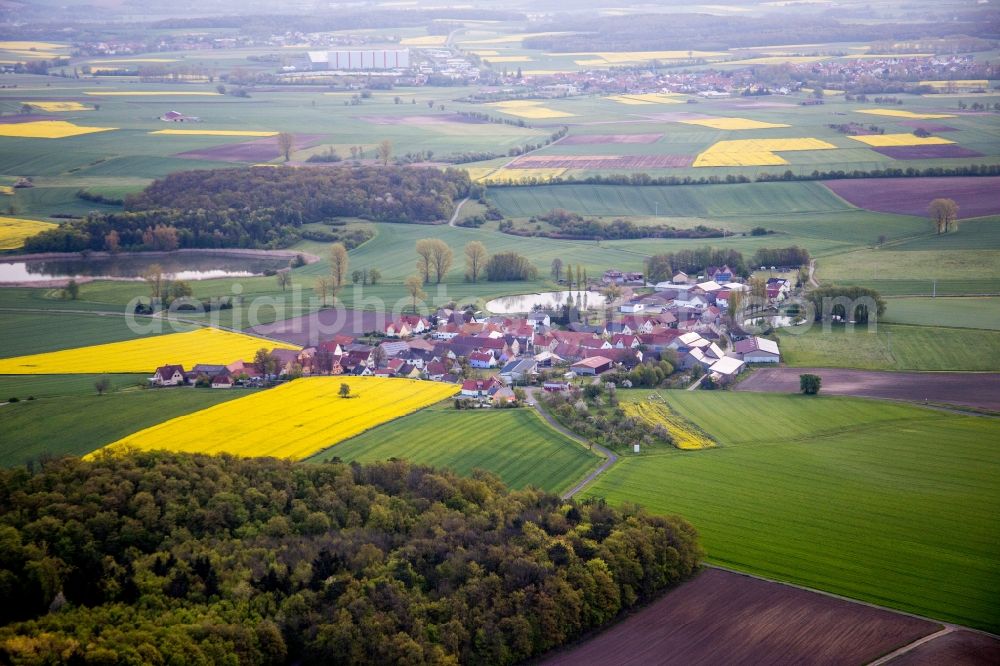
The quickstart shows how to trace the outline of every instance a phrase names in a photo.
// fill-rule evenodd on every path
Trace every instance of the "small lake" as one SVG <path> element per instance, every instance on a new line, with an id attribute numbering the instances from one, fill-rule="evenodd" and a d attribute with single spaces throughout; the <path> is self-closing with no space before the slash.
<path id="1" fill-rule="evenodd" d="M 129 280 L 141 278 L 151 265 L 158 264 L 175 280 L 198 280 L 227 277 L 248 277 L 262 275 L 266 271 L 287 268 L 290 260 L 286 257 L 242 256 L 185 253 L 169 256 L 146 257 L 139 255 L 123 255 L 112 257 L 17 261 L 0 261 L 0 283 L 25 283 L 76 278 Z"/>
<path id="2" fill-rule="evenodd" d="M 486 309 L 490 312 L 498 314 L 521 313 L 529 313 L 537 308 L 546 309 L 560 308 L 566 304 L 571 298 L 575 306 L 580 307 L 592 308 L 604 306 L 606 299 L 600 292 L 592 291 L 556 291 L 531 294 L 526 294 L 502 297 L 489 301 L 486 305 Z"/>

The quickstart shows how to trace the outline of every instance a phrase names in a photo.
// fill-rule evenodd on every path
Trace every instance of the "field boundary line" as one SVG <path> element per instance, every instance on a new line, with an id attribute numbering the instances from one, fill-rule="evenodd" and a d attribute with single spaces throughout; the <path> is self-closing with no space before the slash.
<path id="1" fill-rule="evenodd" d="M 870 662 L 869 666 L 881 666 L 911 651 L 924 644 L 953 632 L 957 629 L 952 626 L 946 626 L 944 629 L 916 640 L 874 661 Z"/>
<path id="2" fill-rule="evenodd" d="M 457 220 L 463 206 L 468 202 L 470 197 L 466 196 L 463 200 L 458 203 L 448 223 L 448 226 L 455 228 Z"/>

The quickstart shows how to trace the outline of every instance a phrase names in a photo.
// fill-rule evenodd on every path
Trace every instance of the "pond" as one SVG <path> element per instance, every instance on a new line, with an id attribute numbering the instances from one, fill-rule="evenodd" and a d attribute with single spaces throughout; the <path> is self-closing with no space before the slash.
<path id="1" fill-rule="evenodd" d="M 165 273 L 178 280 L 197 280 L 226 277 L 249 277 L 288 267 L 289 257 L 261 256 L 239 256 L 204 253 L 183 253 L 169 256 L 160 255 L 153 257 L 135 254 L 110 257 L 47 259 L 20 261 L 0 261 L 0 283 L 27 283 L 71 279 L 112 279 L 121 280 L 138 279 L 154 264 L 159 264 Z"/>
<path id="2" fill-rule="evenodd" d="M 592 308 L 604 306 L 606 299 L 600 292 L 592 291 L 557 291 L 551 292 L 506 296 L 489 301 L 485 306 L 488 311 L 499 314 L 520 313 L 529 313 L 537 308 L 546 309 L 560 308 L 568 302 L 571 296 L 574 304 L 579 308 L 581 304 L 587 308 Z"/>

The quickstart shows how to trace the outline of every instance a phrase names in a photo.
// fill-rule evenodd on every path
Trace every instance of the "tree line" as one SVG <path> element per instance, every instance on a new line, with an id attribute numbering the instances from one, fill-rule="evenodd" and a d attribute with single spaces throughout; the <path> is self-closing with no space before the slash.
<path id="1" fill-rule="evenodd" d="M 24 247 L 28 252 L 106 250 L 109 233 L 115 232 L 121 250 L 164 249 L 151 244 L 146 232 L 160 228 L 162 234 L 176 235 L 176 247 L 236 247 L 265 248 L 284 247 L 303 237 L 302 225 L 342 217 L 353 217 L 383 222 L 430 223 L 448 219 L 454 210 L 455 199 L 469 195 L 472 185 L 466 172 L 457 170 L 412 169 L 389 166 L 322 169 L 267 168 L 233 169 L 178 172 L 153 182 L 143 192 L 126 197 L 123 212 L 94 213 L 28 239 Z"/>
<path id="2" fill-rule="evenodd" d="M 134 451 L 87 461 L 74 458 L 53 459 L 36 468 L 0 469 L 0 661 L 6 663 L 211 663 L 298 664 L 423 663 L 508 664 L 523 661 L 579 638 L 694 573 L 702 555 L 694 529 L 680 518 L 652 516 L 633 506 L 617 510 L 596 499 L 579 503 L 534 489 L 510 491 L 492 474 L 476 471 L 469 478 L 405 462 L 296 464 L 279 460 Z"/>

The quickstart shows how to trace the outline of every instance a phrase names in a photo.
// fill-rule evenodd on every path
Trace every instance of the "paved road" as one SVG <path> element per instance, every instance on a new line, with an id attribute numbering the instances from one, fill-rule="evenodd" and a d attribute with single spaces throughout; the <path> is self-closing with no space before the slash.
<path id="1" fill-rule="evenodd" d="M 605 461 L 595 470 L 589 474 L 563 495 L 563 499 L 568 499 L 573 497 L 596 479 L 599 475 L 603 473 L 617 462 L 618 456 L 612 451 L 598 444 L 584 440 L 580 436 L 563 426 L 546 410 L 540 401 L 536 399 L 537 388 L 526 386 L 525 391 L 528 397 L 535 405 L 537 411 L 547 423 L 560 433 L 590 449 L 595 450 L 605 457 Z"/>

